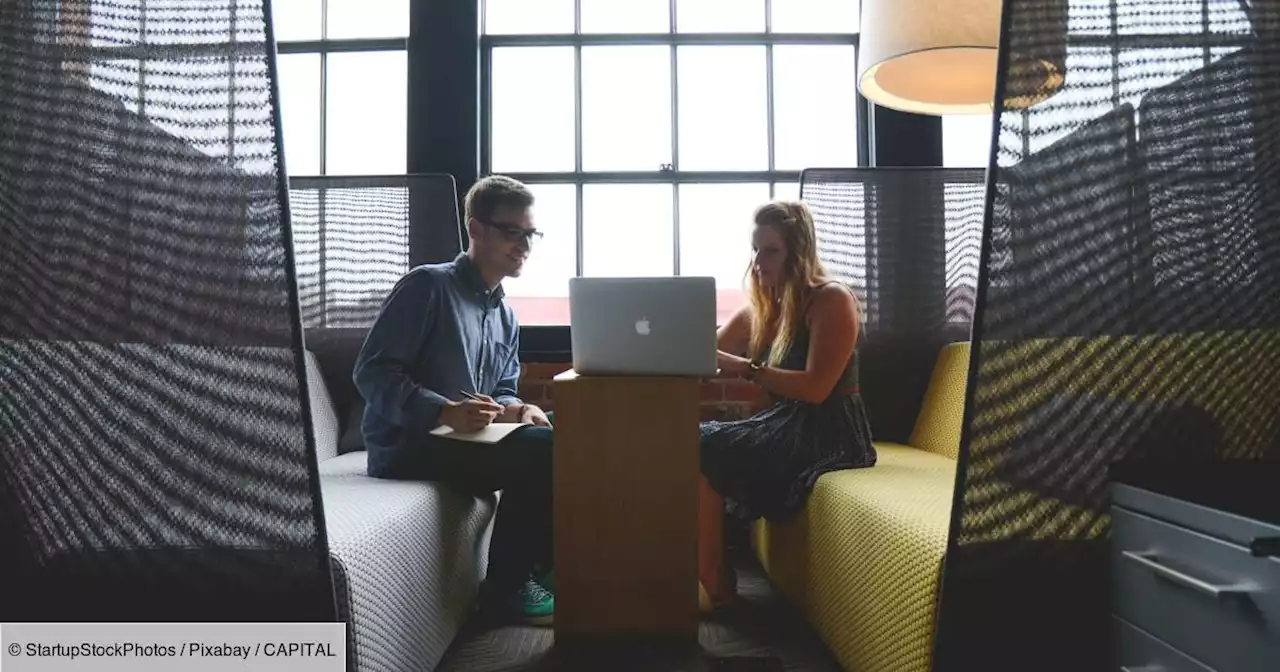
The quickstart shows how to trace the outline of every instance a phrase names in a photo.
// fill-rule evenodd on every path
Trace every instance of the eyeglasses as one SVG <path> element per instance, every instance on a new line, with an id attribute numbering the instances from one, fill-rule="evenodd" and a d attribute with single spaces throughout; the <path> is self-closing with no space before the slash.
<path id="1" fill-rule="evenodd" d="M 510 242 L 517 242 L 523 239 L 527 243 L 531 244 L 536 241 L 540 240 L 543 236 L 543 232 L 531 228 L 529 229 L 514 225 L 482 221 L 481 223 L 498 231 Z"/>

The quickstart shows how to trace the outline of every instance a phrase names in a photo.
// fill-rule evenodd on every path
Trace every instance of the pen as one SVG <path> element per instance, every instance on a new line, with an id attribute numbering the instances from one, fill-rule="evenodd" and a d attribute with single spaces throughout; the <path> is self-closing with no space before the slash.
<path id="1" fill-rule="evenodd" d="M 485 403 L 490 403 L 487 399 L 482 398 L 475 394 L 463 390 L 459 393 L 468 399 Z"/>

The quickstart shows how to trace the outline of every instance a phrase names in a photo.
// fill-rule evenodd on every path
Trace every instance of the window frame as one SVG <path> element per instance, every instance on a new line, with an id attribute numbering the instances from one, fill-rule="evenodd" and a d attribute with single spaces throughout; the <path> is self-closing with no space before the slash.
<path id="1" fill-rule="evenodd" d="M 318 0 L 320 4 L 320 38 L 312 40 L 276 41 L 276 56 L 304 54 L 315 54 L 319 56 L 320 78 L 319 101 L 320 106 L 318 160 L 319 173 L 310 175 L 288 173 L 290 178 L 330 176 L 327 170 L 327 124 L 328 56 L 335 53 L 404 51 L 409 60 L 409 37 L 371 38 L 348 38 L 332 39 L 328 37 L 328 12 L 329 0 Z M 412 5 L 422 0 L 405 0 Z M 413 125 L 407 121 L 406 126 Z M 406 154 L 408 149 L 406 139 Z"/>
<path id="2" fill-rule="evenodd" d="M 840 45 L 860 49 L 860 28 L 858 33 L 780 33 L 772 31 L 772 0 L 764 0 L 765 32 L 745 33 L 700 33 L 676 32 L 677 0 L 669 0 L 669 27 L 666 33 L 588 34 L 581 33 L 581 0 L 574 0 L 574 32 L 561 34 L 486 34 L 484 27 L 484 0 L 476 0 L 480 6 L 479 103 L 479 175 L 492 174 L 492 69 L 494 48 L 540 46 L 569 46 L 574 48 L 575 110 L 575 170 L 560 172 L 506 172 L 502 173 L 529 184 L 547 183 L 574 184 L 576 192 L 576 276 L 581 276 L 584 264 L 583 233 L 583 187 L 588 184 L 671 184 L 673 191 L 673 274 L 680 273 L 680 204 L 678 184 L 703 184 L 769 183 L 770 197 L 775 196 L 778 183 L 799 183 L 801 170 L 777 170 L 774 101 L 774 47 L 782 45 Z M 582 47 L 608 45 L 619 46 L 644 45 L 668 46 L 671 51 L 671 111 L 673 123 L 678 119 L 678 48 L 682 46 L 763 46 L 765 50 L 765 84 L 768 169 L 761 171 L 680 171 L 678 124 L 672 123 L 672 170 L 638 171 L 583 171 L 582 132 Z M 529 325 L 521 327 L 521 359 L 528 362 L 571 363 L 569 324 L 561 325 Z M 872 154 L 871 103 L 856 91 L 856 117 L 858 145 L 857 166 L 870 166 Z"/>
<path id="3" fill-rule="evenodd" d="M 320 39 L 275 41 L 275 56 L 299 54 L 317 54 L 320 58 L 320 88 L 319 161 L 320 173 L 316 175 L 296 175 L 289 173 L 289 177 L 318 177 L 326 175 L 327 133 L 326 127 L 328 68 L 328 55 L 334 53 L 404 51 L 409 59 L 409 37 L 379 38 L 353 38 L 331 39 L 327 36 L 328 0 L 318 0 L 321 6 Z M 228 43 L 217 42 L 206 44 L 175 45 L 147 43 L 144 33 L 136 44 L 113 46 L 88 46 L 84 48 L 93 60 L 135 60 L 139 62 L 138 84 L 140 107 L 136 113 L 143 119 L 148 118 L 145 101 L 146 69 L 142 64 L 153 58 L 160 58 L 176 51 L 185 56 L 227 56 Z M 274 57 L 270 66 L 272 80 L 278 80 L 278 70 Z M 269 20 L 274 21 L 274 17 L 270 16 L 271 7 L 269 3 L 263 6 Z M 254 43 L 245 48 L 255 53 L 261 48 Z M 268 29 L 267 38 L 273 37 L 275 27 L 273 23 Z M 406 0 L 411 8 L 423 0 Z M 234 126 L 229 126 L 230 139 L 234 143 Z M 237 7 L 233 2 L 229 8 L 233 18 Z M 232 40 L 230 48 L 234 51 L 239 46 Z M 145 20 L 146 2 L 142 6 Z"/>
<path id="4" fill-rule="evenodd" d="M 772 31 L 772 0 L 764 0 L 765 32 L 743 33 L 698 33 L 676 32 L 677 0 L 669 0 L 669 25 L 666 33 L 586 34 L 581 33 L 582 0 L 574 0 L 574 32 L 559 34 L 487 34 L 484 30 L 484 12 L 482 6 L 480 44 L 480 131 L 479 135 L 480 175 L 492 174 L 492 148 L 493 54 L 495 49 L 507 47 L 570 47 L 574 48 L 575 170 L 552 172 L 506 171 L 502 173 L 529 184 L 550 183 L 575 185 L 577 197 L 575 230 L 577 239 L 575 276 L 583 274 L 583 186 L 590 184 L 670 184 L 673 189 L 673 274 L 680 274 L 680 245 L 679 184 L 716 184 L 767 183 L 773 198 L 778 183 L 799 182 L 801 170 L 777 170 L 774 100 L 774 47 L 792 45 L 833 45 L 860 48 L 860 33 L 778 33 Z M 583 169 L 582 68 L 582 48 L 594 46 L 665 46 L 671 49 L 671 119 L 676 122 L 679 110 L 678 49 L 682 46 L 763 46 L 765 50 L 766 133 L 768 168 L 764 170 L 740 171 L 682 171 L 679 167 L 679 124 L 672 123 L 672 162 L 669 169 L 646 171 L 588 171 Z M 870 138 L 867 102 L 858 91 L 856 101 L 856 115 L 858 146 L 858 166 L 868 166 Z"/>

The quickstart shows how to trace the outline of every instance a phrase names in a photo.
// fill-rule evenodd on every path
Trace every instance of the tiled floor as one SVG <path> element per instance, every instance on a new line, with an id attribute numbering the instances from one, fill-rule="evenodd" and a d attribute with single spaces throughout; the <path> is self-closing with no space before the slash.
<path id="1" fill-rule="evenodd" d="M 784 670 L 811 672 L 838 672 L 839 668 L 820 640 L 799 615 L 777 596 L 757 566 L 746 560 L 738 564 L 740 602 L 731 609 L 705 618 L 699 633 L 701 653 L 681 654 L 649 650 L 625 650 L 589 660 L 577 658 L 571 661 L 552 649 L 553 637 L 551 628 L 507 627 L 485 630 L 470 625 L 460 634 L 439 668 L 439 672 L 546 672 L 562 670 L 637 672 L 699 671 L 720 672 L 773 672 Z"/>

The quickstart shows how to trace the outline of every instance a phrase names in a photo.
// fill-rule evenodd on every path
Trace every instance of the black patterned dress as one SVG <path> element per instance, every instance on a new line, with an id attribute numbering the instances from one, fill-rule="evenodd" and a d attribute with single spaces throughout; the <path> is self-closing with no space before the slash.
<path id="1" fill-rule="evenodd" d="M 813 404 L 772 395 L 770 407 L 745 420 L 726 422 L 705 422 L 701 424 L 701 469 L 712 488 L 725 498 L 728 512 L 739 519 L 748 520 L 763 517 L 773 522 L 781 522 L 800 510 L 818 477 L 829 471 L 874 466 L 876 459 L 869 420 L 859 391 L 857 357 L 855 349 L 831 394 L 821 403 Z M 805 368 L 810 338 L 808 329 L 799 329 L 788 352 L 778 365 L 781 369 L 801 370 Z"/>

